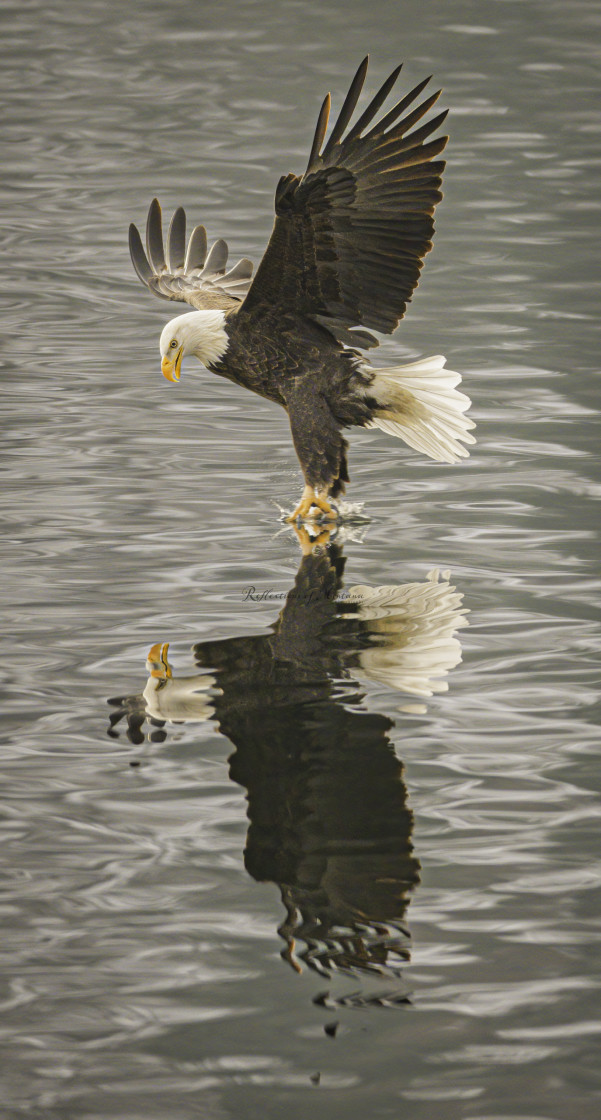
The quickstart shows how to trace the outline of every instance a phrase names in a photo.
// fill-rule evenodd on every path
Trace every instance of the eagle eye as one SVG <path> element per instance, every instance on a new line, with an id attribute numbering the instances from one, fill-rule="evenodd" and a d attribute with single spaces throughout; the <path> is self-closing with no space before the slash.
<path id="1" fill-rule="evenodd" d="M 176 339 L 172 339 L 170 343 L 170 348 L 172 349 L 177 348 L 178 344 L 177 340 Z"/>

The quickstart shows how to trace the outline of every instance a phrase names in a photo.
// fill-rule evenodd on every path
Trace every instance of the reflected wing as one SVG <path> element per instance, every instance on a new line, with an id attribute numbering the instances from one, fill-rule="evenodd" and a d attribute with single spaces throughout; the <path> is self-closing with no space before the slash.
<path id="1" fill-rule="evenodd" d="M 218 309 L 229 311 L 237 309 L 249 290 L 253 268 L 252 262 L 245 257 L 226 273 L 228 247 L 224 240 L 217 240 L 208 251 L 205 226 L 195 226 L 186 249 L 186 217 L 183 208 L 178 208 L 174 213 L 169 226 L 166 250 L 163 239 L 161 206 L 155 198 L 149 208 L 146 231 L 146 252 L 137 228 L 133 223 L 129 230 L 130 253 L 135 270 L 143 283 L 160 298 L 185 302 L 199 309 Z"/>
<path id="2" fill-rule="evenodd" d="M 329 94 L 322 105 L 306 173 L 300 178 L 291 174 L 281 179 L 275 196 L 276 219 L 272 235 L 243 308 L 250 311 L 259 301 L 310 316 L 332 331 L 341 342 L 349 342 L 348 329 L 360 325 L 388 334 L 396 328 L 417 283 L 425 255 L 431 248 L 434 208 L 439 199 L 443 161 L 431 162 L 445 147 L 447 136 L 424 142 L 442 124 L 447 112 L 440 113 L 415 130 L 410 131 L 435 103 L 440 91 L 406 112 L 419 96 L 429 78 L 417 85 L 377 122 L 373 122 L 396 81 L 401 67 L 396 68 L 352 127 L 348 129 L 367 73 L 367 58 L 358 69 L 337 120 L 324 147 L 330 104 Z M 363 337 L 359 344 L 376 345 L 372 336 Z"/>
<path id="3" fill-rule="evenodd" d="M 444 676 L 461 661 L 461 646 L 455 632 L 469 624 L 465 616 L 469 612 L 462 605 L 463 596 L 449 582 L 447 572 L 439 581 L 440 571 L 432 570 L 425 582 L 394 586 L 375 587 L 357 586 L 348 589 L 348 601 L 356 608 L 356 616 L 367 624 L 371 644 L 352 659 L 352 663 L 357 673 L 404 692 L 424 697 L 449 689 Z"/>

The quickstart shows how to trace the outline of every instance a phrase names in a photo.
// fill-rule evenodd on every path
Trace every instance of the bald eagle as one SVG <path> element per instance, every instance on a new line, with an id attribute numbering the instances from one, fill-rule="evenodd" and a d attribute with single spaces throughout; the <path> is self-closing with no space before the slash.
<path id="1" fill-rule="evenodd" d="M 444 161 L 437 160 L 449 137 L 427 140 L 446 119 L 443 111 L 414 128 L 436 102 L 440 90 L 410 109 L 430 79 L 423 80 L 382 115 L 378 112 L 395 85 L 401 65 L 390 75 L 358 118 L 351 123 L 367 72 L 367 58 L 360 64 L 327 142 L 330 95 L 325 98 L 320 111 L 305 173 L 281 177 L 275 195 L 275 227 L 254 278 L 252 262 L 244 258 L 226 272 L 228 247 L 218 239 L 208 252 L 205 227 L 196 226 L 186 247 L 186 218 L 180 206 L 171 219 L 165 253 L 160 205 L 155 198 L 149 209 L 145 253 L 137 226 L 130 226 L 130 252 L 138 276 L 158 297 L 189 303 L 195 310 L 172 319 L 160 334 L 161 370 L 169 381 L 179 381 L 183 357 L 194 354 L 208 370 L 282 405 L 288 413 L 292 437 L 305 482 L 302 498 L 288 520 L 338 515 L 330 500 L 340 497 L 348 480 L 346 427 L 378 427 L 435 460 L 452 463 L 467 455 L 474 423 L 465 416 L 470 399 L 456 389 L 461 376 L 445 369 L 441 355 L 386 369 L 373 367 L 361 352 L 379 344 L 371 329 L 387 335 L 395 330 L 416 287 L 425 255 L 432 247 L 434 209 L 442 196 L 440 190 Z"/>

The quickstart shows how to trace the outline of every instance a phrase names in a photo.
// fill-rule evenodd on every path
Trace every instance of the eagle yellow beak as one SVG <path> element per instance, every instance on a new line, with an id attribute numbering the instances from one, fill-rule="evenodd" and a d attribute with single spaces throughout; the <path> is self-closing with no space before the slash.
<path id="1" fill-rule="evenodd" d="M 177 352 L 174 362 L 166 355 L 162 358 L 161 368 L 162 372 L 166 379 L 172 382 L 176 382 L 180 380 L 181 366 L 183 355 L 183 346 Z"/>

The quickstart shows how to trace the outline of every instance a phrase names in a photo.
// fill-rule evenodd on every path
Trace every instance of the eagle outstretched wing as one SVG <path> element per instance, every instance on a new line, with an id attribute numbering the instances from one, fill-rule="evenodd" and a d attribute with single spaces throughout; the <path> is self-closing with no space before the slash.
<path id="1" fill-rule="evenodd" d="M 420 82 L 375 124 L 371 124 L 397 80 L 401 66 L 394 69 L 355 124 L 347 131 L 364 83 L 369 61 L 366 57 L 358 69 L 328 141 L 323 148 L 330 110 L 330 95 L 326 97 L 319 116 L 307 168 L 302 178 L 291 174 L 280 179 L 275 198 L 276 219 L 271 238 L 244 303 L 244 312 L 251 312 L 259 304 L 267 304 L 310 317 L 329 329 L 340 342 L 364 346 L 378 345 L 373 335 L 349 329 L 362 326 L 387 334 L 395 330 L 417 285 L 425 254 L 432 248 L 434 207 L 442 196 L 440 190 L 444 161 L 434 161 L 447 144 L 447 136 L 425 142 L 447 117 L 444 111 L 412 131 L 414 125 L 432 108 L 441 91 L 436 92 L 405 114 L 430 79 Z"/>
<path id="2" fill-rule="evenodd" d="M 197 309 L 220 309 L 227 312 L 237 309 L 249 290 L 253 269 L 253 263 L 245 257 L 226 273 L 229 246 L 220 238 L 208 250 L 205 226 L 195 226 L 186 245 L 186 218 L 184 209 L 180 206 L 173 214 L 167 235 L 166 252 L 163 239 L 161 206 L 155 198 L 149 208 L 146 231 L 146 252 L 137 227 L 132 223 L 129 230 L 129 243 L 132 262 L 141 281 L 160 298 L 185 302 Z"/>

